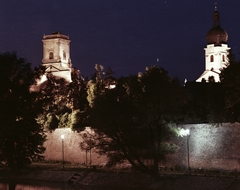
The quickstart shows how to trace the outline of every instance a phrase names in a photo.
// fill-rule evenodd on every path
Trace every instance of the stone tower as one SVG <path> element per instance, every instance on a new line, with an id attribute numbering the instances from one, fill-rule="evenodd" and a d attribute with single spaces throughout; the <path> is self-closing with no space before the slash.
<path id="1" fill-rule="evenodd" d="M 228 52 L 230 49 L 227 44 L 228 36 L 227 32 L 225 30 L 221 28 L 220 23 L 220 13 L 218 12 L 216 6 L 214 11 L 212 19 L 213 21 L 213 26 L 208 32 L 206 36 L 207 46 L 208 47 L 204 48 L 205 52 L 205 70 L 201 76 L 196 80 L 196 82 L 200 82 L 204 80 L 204 81 L 209 82 L 209 77 L 214 77 L 215 82 L 220 82 L 219 74 L 220 74 L 222 68 L 225 67 L 228 60 Z"/>
<path id="2" fill-rule="evenodd" d="M 66 80 L 66 82 L 71 82 L 71 76 L 72 66 L 70 56 L 70 40 L 68 36 L 64 35 L 59 32 L 55 33 L 50 34 L 52 35 L 44 35 L 43 38 L 43 53 L 42 66 L 46 67 L 46 72 L 51 74 L 57 78 L 62 78 Z"/>
<path id="3" fill-rule="evenodd" d="M 45 87 L 45 84 L 47 80 L 47 76 L 48 74 L 52 74 L 55 78 L 60 79 L 65 79 L 66 83 L 68 83 L 72 82 L 71 77 L 72 67 L 70 55 L 70 40 L 68 36 L 64 35 L 59 32 L 55 33 L 50 34 L 52 35 L 44 35 L 42 40 L 43 44 L 43 53 L 42 66 L 45 67 L 45 72 L 40 78 L 36 80 L 36 84 L 32 86 L 31 86 L 30 90 L 33 91 L 39 91 L 40 89 Z"/>

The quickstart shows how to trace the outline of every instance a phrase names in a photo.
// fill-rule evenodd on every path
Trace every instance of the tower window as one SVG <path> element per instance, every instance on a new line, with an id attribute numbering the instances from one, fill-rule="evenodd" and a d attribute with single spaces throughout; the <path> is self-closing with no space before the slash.
<path id="1" fill-rule="evenodd" d="M 222 61 L 225 62 L 225 57 L 226 56 L 222 55 Z"/>
<path id="2" fill-rule="evenodd" d="M 66 60 L 66 54 L 67 53 L 63 52 L 63 59 Z"/>
<path id="3" fill-rule="evenodd" d="M 50 52 L 49 55 L 49 59 L 53 59 L 53 52 Z"/>
<path id="4" fill-rule="evenodd" d="M 210 62 L 214 62 L 214 56 L 212 54 L 210 57 Z"/>

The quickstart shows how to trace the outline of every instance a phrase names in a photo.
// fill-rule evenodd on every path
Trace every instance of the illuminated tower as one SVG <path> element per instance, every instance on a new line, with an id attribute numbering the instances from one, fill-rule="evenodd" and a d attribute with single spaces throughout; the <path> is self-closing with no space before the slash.
<path id="1" fill-rule="evenodd" d="M 228 52 L 230 49 L 227 44 L 228 36 L 227 32 L 223 29 L 220 26 L 220 14 L 217 10 L 216 6 L 215 5 L 215 10 L 213 14 L 213 26 L 208 32 L 206 36 L 207 46 L 208 47 L 204 48 L 205 52 L 205 70 L 201 76 L 196 80 L 196 82 L 200 82 L 204 80 L 204 81 L 209 82 L 209 77 L 214 77 L 215 82 L 220 82 L 219 74 L 220 74 L 222 68 L 225 67 L 228 60 Z"/>
<path id="2" fill-rule="evenodd" d="M 42 66 L 46 67 L 46 72 L 51 74 L 57 78 L 62 78 L 66 80 L 66 82 L 71 82 L 71 76 L 72 66 L 70 56 L 70 41 L 68 36 L 64 35 L 59 32 L 55 33 L 50 34 L 52 35 L 44 35 L 43 38 L 43 53 Z"/>
<path id="3" fill-rule="evenodd" d="M 53 75 L 56 79 L 65 79 L 66 83 L 68 83 L 72 82 L 71 78 L 72 66 L 70 56 L 70 41 L 68 36 L 64 35 L 63 35 L 59 32 L 55 33 L 50 34 L 52 35 L 44 35 L 43 38 L 43 55 L 42 64 L 45 68 L 45 72 L 40 78 L 36 80 L 36 84 L 31 86 L 30 90 L 33 91 L 39 91 L 40 89 L 45 87 L 45 84 L 48 79 L 47 80 L 47 75 L 49 74 Z"/>

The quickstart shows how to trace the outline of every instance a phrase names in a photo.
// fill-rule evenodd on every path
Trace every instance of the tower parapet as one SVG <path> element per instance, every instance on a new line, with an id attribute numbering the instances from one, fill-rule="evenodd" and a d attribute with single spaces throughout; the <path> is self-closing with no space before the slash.
<path id="1" fill-rule="evenodd" d="M 69 40 L 69 36 L 61 34 L 60 32 L 55 32 L 50 35 L 45 35 L 44 34 L 43 39 L 51 39 L 60 38 Z"/>

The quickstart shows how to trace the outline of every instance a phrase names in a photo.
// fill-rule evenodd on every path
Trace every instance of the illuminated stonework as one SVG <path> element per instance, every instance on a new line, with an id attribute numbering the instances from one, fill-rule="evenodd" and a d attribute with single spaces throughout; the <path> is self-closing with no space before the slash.
<path id="1" fill-rule="evenodd" d="M 208 32 L 206 36 L 206 39 L 208 44 L 206 48 L 204 48 L 205 52 L 205 70 L 201 76 L 196 80 L 196 82 L 200 82 L 204 81 L 209 82 L 209 77 L 213 78 L 215 82 L 220 82 L 219 73 L 220 75 L 221 69 L 225 67 L 228 61 L 228 52 L 230 49 L 227 44 L 228 36 L 227 32 L 220 27 L 220 16 L 219 11 L 218 13 L 215 6 L 215 11 L 213 14 L 213 26 Z"/>
<path id="2" fill-rule="evenodd" d="M 69 37 L 58 32 L 59 33 L 53 33 L 50 35 L 44 35 L 43 38 L 43 53 L 42 66 L 46 67 L 46 72 L 51 74 L 57 78 L 64 78 L 67 82 L 71 82 L 71 76 L 72 66 L 70 56 L 70 42 Z"/>
<path id="3" fill-rule="evenodd" d="M 64 79 L 68 83 L 72 82 L 71 78 L 72 66 L 70 55 L 70 41 L 69 36 L 64 35 L 59 32 L 55 33 L 50 34 L 52 35 L 44 35 L 42 40 L 43 44 L 43 55 L 42 64 L 45 68 L 45 74 L 42 76 L 36 81 L 36 85 L 32 86 L 30 90 L 35 91 L 37 91 L 43 87 L 46 80 L 47 80 L 47 76 L 48 74 L 52 74 L 55 78 L 60 79 L 60 78 Z"/>

